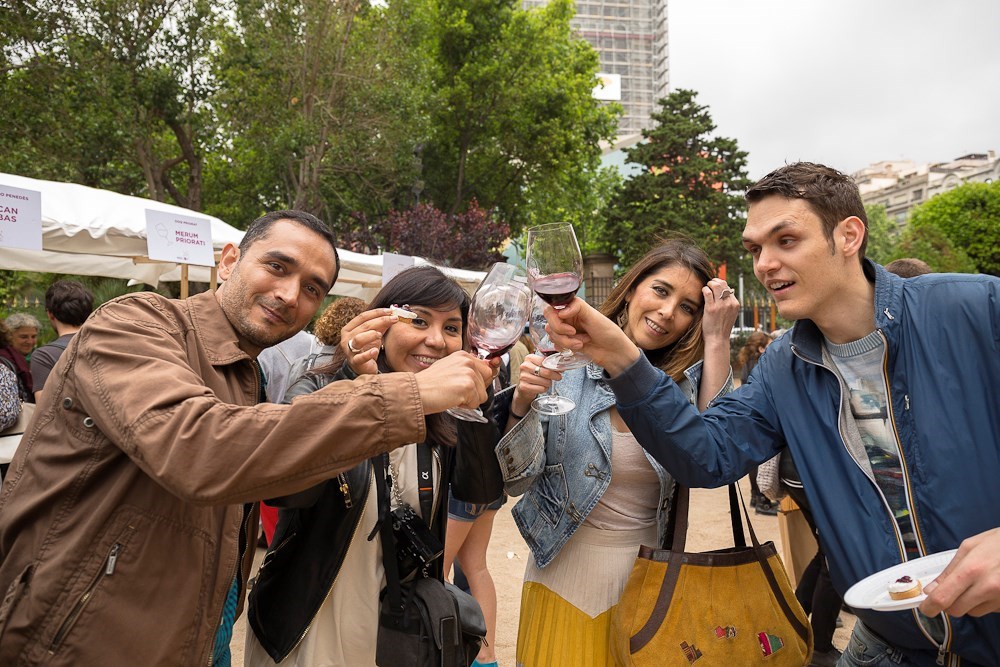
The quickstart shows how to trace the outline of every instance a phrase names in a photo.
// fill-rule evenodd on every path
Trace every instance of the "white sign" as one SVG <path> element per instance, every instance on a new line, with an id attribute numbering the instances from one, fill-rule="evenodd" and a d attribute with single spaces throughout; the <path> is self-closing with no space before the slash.
<path id="1" fill-rule="evenodd" d="M 0 246 L 9 248 L 42 251 L 41 192 L 28 190 L 6 185 L 0 185 Z"/>
<path id="2" fill-rule="evenodd" d="M 203 266 L 216 266 L 211 234 L 211 225 L 210 220 L 162 211 L 146 209 L 147 252 L 150 259 Z"/>
<path id="3" fill-rule="evenodd" d="M 594 88 L 592 94 L 593 98 L 604 101 L 620 101 L 622 97 L 621 75 L 608 73 L 597 73 L 598 83 Z"/>
<path id="4" fill-rule="evenodd" d="M 391 280 L 396 275 L 400 272 L 408 268 L 415 266 L 415 261 L 414 257 L 392 253 L 384 253 L 382 265 L 382 284 L 383 286 Z"/>

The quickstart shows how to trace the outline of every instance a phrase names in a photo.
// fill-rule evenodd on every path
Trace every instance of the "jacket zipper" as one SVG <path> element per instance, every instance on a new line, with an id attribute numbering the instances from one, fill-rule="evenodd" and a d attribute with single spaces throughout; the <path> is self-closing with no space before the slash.
<path id="1" fill-rule="evenodd" d="M 342 563 L 328 589 L 322 603 L 319 605 L 293 646 L 282 658 L 282 660 L 296 650 L 310 629 L 319 611 L 329 598 L 336 584 L 343 569 L 343 563 Z M 360 516 L 354 526 L 345 554 L 345 559 L 347 554 L 353 546 L 358 531 L 363 521 L 365 511 L 368 506 L 368 498 L 366 495 Z M 369 484 L 369 496 L 374 484 L 374 470 L 370 465 L 368 474 Z"/>
<path id="2" fill-rule="evenodd" d="M 918 552 L 921 557 L 927 555 L 921 532 L 919 526 L 915 504 L 913 498 L 908 467 L 902 445 L 899 439 L 899 432 L 893 408 L 892 393 L 887 371 L 888 355 L 885 351 L 883 355 L 882 373 L 887 395 L 887 407 L 892 423 L 894 436 L 899 454 L 906 500 Z M 936 664 L 945 665 L 945 658 L 951 642 L 951 625 L 947 614 L 940 614 L 943 620 L 944 637 L 940 644 L 931 636 L 917 616 L 918 612 L 913 610 L 914 618 L 920 631 L 938 650 Z M 884 350 L 888 351 L 888 342 L 883 330 L 879 328 L 879 334 L 882 339 Z M 904 395 L 905 410 L 909 410 L 909 397 Z M 894 319 L 886 307 L 885 314 L 890 320 Z M 894 524 L 898 526 L 893 516 Z"/>
<path id="3" fill-rule="evenodd" d="M 894 514 L 888 502 L 874 478 L 857 462 L 847 445 L 847 437 L 842 427 L 840 413 L 844 403 L 844 386 L 840 376 L 823 364 L 804 358 L 793 345 L 793 353 L 804 362 L 814 365 L 833 373 L 837 379 L 840 392 L 838 412 L 838 432 L 845 448 L 861 472 L 870 480 L 888 513 L 902 560 L 906 559 L 904 541 Z M 944 665 L 944 660 L 951 639 L 950 623 L 945 614 L 944 627 L 945 639 L 940 645 L 931 637 L 915 615 L 914 620 L 919 631 L 938 649 L 937 664 Z M 893 429 L 901 464 L 905 463 L 902 448 L 898 438 L 898 433 L 891 398 L 891 391 L 886 375 L 886 355 L 884 352 L 882 372 L 887 394 L 887 409 L 893 423 Z M 907 503 L 915 533 L 918 533 L 915 510 L 912 506 L 908 475 L 904 475 L 904 487 Z M 918 538 L 917 543 L 919 553 L 925 556 L 922 542 Z M 887 349 L 887 343 L 883 330 L 878 330 Z"/>
<path id="4" fill-rule="evenodd" d="M 59 649 L 63 641 L 73 627 L 91 599 L 96 589 L 105 577 L 112 576 L 115 570 L 117 559 L 123 547 L 122 541 L 116 541 L 110 549 L 103 566 L 78 600 L 55 634 L 49 647 L 49 652 L 54 653 Z"/>
<path id="5" fill-rule="evenodd" d="M 350 509 L 353 505 L 349 484 L 348 484 L 345 473 L 342 473 L 337 476 L 339 483 L 339 489 L 343 496 L 344 503 L 346 508 Z"/>

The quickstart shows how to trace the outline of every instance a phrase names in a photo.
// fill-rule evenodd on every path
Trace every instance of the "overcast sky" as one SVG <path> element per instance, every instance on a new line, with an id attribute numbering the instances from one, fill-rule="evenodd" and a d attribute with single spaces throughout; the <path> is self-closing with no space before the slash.
<path id="1" fill-rule="evenodd" d="M 971 152 L 1000 151 L 1000 0 L 669 0 L 670 87 L 696 89 L 699 103 L 709 106 L 719 135 L 733 137 L 749 155 L 749 175 L 755 179 L 788 161 L 805 160 L 822 162 L 848 173 L 883 159 L 910 159 L 920 162 L 941 162 Z"/>

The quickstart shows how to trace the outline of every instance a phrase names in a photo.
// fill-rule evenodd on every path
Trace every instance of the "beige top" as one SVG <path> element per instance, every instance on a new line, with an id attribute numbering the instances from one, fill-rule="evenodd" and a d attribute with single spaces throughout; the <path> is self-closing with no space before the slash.
<path id="1" fill-rule="evenodd" d="M 621 432 L 612 427 L 612 475 L 609 485 L 595 507 L 582 524 L 605 530 L 629 530 L 645 528 L 656 524 L 660 490 L 659 478 L 636 439 L 630 432 Z"/>

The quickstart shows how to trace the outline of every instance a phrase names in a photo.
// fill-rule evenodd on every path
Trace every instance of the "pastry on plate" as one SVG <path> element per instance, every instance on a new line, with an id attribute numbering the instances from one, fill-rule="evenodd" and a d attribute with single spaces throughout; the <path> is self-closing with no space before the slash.
<path id="1" fill-rule="evenodd" d="M 888 584 L 888 590 L 890 597 L 894 600 L 902 600 L 916 597 L 922 593 L 922 586 L 920 580 L 906 575 L 904 575 L 893 581 Z"/>

